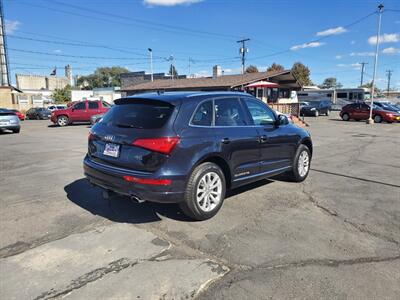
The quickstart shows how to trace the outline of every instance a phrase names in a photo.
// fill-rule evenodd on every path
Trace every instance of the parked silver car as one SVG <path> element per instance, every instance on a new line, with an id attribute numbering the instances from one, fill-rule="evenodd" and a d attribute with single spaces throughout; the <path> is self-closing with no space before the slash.
<path id="1" fill-rule="evenodd" d="M 101 119 L 104 115 L 105 114 L 96 114 L 98 115 L 93 115 L 90 120 L 91 124 L 92 125 L 93 125 L 100 121 Z"/>
<path id="2" fill-rule="evenodd" d="M 13 112 L 9 110 L 0 108 L 0 131 L 10 130 L 15 133 L 19 133 L 20 131 L 20 121 L 17 115 Z"/>

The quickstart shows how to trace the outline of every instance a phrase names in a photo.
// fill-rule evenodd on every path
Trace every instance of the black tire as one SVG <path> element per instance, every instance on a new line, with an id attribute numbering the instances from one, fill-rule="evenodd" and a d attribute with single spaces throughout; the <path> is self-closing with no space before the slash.
<path id="1" fill-rule="evenodd" d="M 67 116 L 63 115 L 59 116 L 58 115 L 57 121 L 57 125 L 63 127 L 63 126 L 67 126 L 69 123 L 69 118 Z"/>
<path id="2" fill-rule="evenodd" d="M 311 161 L 311 153 L 309 149 L 306 145 L 302 144 L 297 149 L 295 157 L 293 161 L 293 165 L 292 170 L 287 173 L 288 176 L 290 181 L 296 182 L 300 182 L 304 181 L 307 177 L 310 169 Z M 299 161 L 300 157 L 305 151 L 308 157 L 308 166 L 305 174 L 300 174 L 299 169 Z"/>
<path id="3" fill-rule="evenodd" d="M 13 133 L 19 133 L 20 131 L 20 129 L 15 129 L 11 131 L 13 131 Z"/>
<path id="4" fill-rule="evenodd" d="M 381 116 L 380 115 L 376 115 L 373 117 L 374 123 L 381 123 L 383 120 Z"/>
<path id="5" fill-rule="evenodd" d="M 342 118 L 342 120 L 347 121 L 351 120 L 350 119 L 350 115 L 347 113 L 343 113 Z"/>
<path id="6" fill-rule="evenodd" d="M 318 117 L 319 115 L 319 114 L 318 110 L 315 110 L 314 115 L 314 117 Z"/>
<path id="7" fill-rule="evenodd" d="M 41 119 L 39 115 L 37 115 L 36 118 L 38 120 L 40 120 Z"/>
<path id="8" fill-rule="evenodd" d="M 208 219 L 216 215 L 222 206 L 225 197 L 226 189 L 226 182 L 224 174 L 219 166 L 215 164 L 210 162 L 206 162 L 196 167 L 193 171 L 188 181 L 184 197 L 184 201 L 179 204 L 181 209 L 185 215 L 195 220 L 199 221 Z M 208 211 L 204 211 L 201 207 L 197 200 L 198 194 L 198 189 L 201 181 L 206 174 L 217 174 L 220 180 L 221 184 L 221 193 L 219 202 L 212 210 Z"/>

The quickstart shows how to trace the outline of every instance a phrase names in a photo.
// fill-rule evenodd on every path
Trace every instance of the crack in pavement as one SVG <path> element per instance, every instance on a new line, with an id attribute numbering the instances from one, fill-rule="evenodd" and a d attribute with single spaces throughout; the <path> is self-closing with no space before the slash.
<path id="1" fill-rule="evenodd" d="M 400 246 L 400 242 L 392 238 L 382 234 L 366 229 L 366 228 L 359 225 L 358 224 L 340 216 L 337 212 L 325 207 L 318 202 L 314 197 L 311 192 L 307 192 L 306 190 L 306 186 L 303 184 L 302 190 L 304 194 L 308 196 L 308 200 L 315 206 L 328 215 L 337 218 L 347 224 L 348 224 L 359 231 L 360 232 L 365 233 L 379 239 L 383 240 L 387 242 L 393 243 L 398 246 Z"/>
<path id="2" fill-rule="evenodd" d="M 286 263 L 288 264 L 273 265 L 267 266 L 269 265 L 261 265 L 254 268 L 253 270 L 264 269 L 268 270 L 277 269 L 285 269 L 312 266 L 319 266 L 338 267 L 342 265 L 353 265 L 371 263 L 375 263 L 393 261 L 400 259 L 400 254 L 392 257 L 363 257 L 351 259 L 338 260 L 330 259 L 310 259 L 296 262 Z"/>
<path id="3" fill-rule="evenodd" d="M 43 293 L 33 300 L 50 299 L 54 299 L 65 295 L 84 286 L 89 283 L 97 280 L 112 272 L 117 273 L 127 268 L 132 267 L 139 263 L 139 261 L 132 261 L 127 258 L 122 258 L 108 264 L 106 267 L 98 268 L 75 279 L 68 285 L 64 289 L 60 290 L 56 290 L 52 289 Z"/>

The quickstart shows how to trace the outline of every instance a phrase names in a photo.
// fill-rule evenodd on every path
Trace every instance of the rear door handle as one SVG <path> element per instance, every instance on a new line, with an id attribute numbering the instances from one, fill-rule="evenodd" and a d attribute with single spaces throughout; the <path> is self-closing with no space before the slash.
<path id="1" fill-rule="evenodd" d="M 230 143 L 230 139 L 228 138 L 224 138 L 220 141 L 224 144 L 229 144 Z"/>
<path id="2" fill-rule="evenodd" d="M 259 142 L 262 143 L 266 143 L 268 141 L 268 137 L 265 135 L 261 135 L 259 138 Z"/>

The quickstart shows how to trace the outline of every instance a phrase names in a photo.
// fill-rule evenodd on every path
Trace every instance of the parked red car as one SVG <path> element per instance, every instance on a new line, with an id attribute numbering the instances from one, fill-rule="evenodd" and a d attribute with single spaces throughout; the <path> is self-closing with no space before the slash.
<path id="1" fill-rule="evenodd" d="M 60 126 L 65 126 L 77 122 L 90 122 L 90 120 L 93 115 L 102 114 L 106 113 L 111 107 L 111 105 L 104 101 L 96 100 L 86 100 L 77 102 L 70 106 L 65 109 L 56 110 L 51 113 L 51 121 L 56 124 Z"/>
<path id="2" fill-rule="evenodd" d="M 20 121 L 24 121 L 26 119 L 26 115 L 15 109 L 8 109 L 11 111 L 15 113 L 18 117 Z"/>
<path id="3" fill-rule="evenodd" d="M 369 119 L 370 115 L 370 106 L 365 103 L 352 103 L 354 104 L 349 104 L 343 107 L 340 113 L 341 118 L 345 121 L 349 121 L 350 119 L 359 120 L 365 120 Z M 392 111 L 387 111 L 377 106 L 373 106 L 372 117 L 375 123 L 381 123 L 383 120 L 389 123 L 396 122 L 400 122 L 400 114 Z"/>

